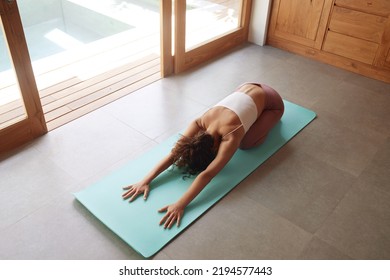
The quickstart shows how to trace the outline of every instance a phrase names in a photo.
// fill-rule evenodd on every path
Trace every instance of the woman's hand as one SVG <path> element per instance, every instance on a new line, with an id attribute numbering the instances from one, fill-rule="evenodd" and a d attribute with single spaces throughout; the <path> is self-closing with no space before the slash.
<path id="1" fill-rule="evenodd" d="M 164 224 L 164 228 L 169 228 L 169 229 L 173 226 L 176 221 L 177 223 L 177 227 L 179 227 L 181 219 L 184 213 L 184 207 L 181 206 L 177 203 L 170 205 L 164 207 L 159 210 L 160 214 L 162 212 L 166 212 L 165 216 L 161 219 L 160 224 L 160 225 Z"/>
<path id="2" fill-rule="evenodd" d="M 143 196 L 144 200 L 146 200 L 150 190 L 150 188 L 149 184 L 147 184 L 140 182 L 141 183 L 134 184 L 123 188 L 123 190 L 128 190 L 123 194 L 122 195 L 123 199 L 127 199 L 130 198 L 129 202 L 132 202 L 138 195 L 143 194 L 145 195 Z"/>

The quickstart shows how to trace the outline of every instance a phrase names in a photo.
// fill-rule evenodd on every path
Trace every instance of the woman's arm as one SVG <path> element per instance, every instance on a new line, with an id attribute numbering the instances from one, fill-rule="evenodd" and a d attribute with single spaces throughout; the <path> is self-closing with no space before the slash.
<path id="1" fill-rule="evenodd" d="M 165 157 L 138 183 L 127 186 L 122 189 L 127 191 L 126 192 L 122 194 L 123 199 L 127 199 L 130 198 L 128 202 L 132 202 L 138 196 L 141 194 L 144 194 L 144 199 L 146 200 L 150 190 L 150 183 L 160 174 L 170 166 L 171 166 L 173 162 L 173 158 L 171 153 Z"/>
<path id="2" fill-rule="evenodd" d="M 135 199 L 141 194 L 144 194 L 144 199 L 147 199 L 150 189 L 150 184 L 156 177 L 173 164 L 173 157 L 172 153 L 170 153 L 162 159 L 141 181 L 135 184 L 130 185 L 123 188 L 126 192 L 122 196 L 124 200 L 130 198 L 129 201 L 131 202 Z M 187 137 L 195 135 L 200 129 L 198 123 L 198 119 L 191 122 L 187 128 L 183 135 Z"/>
<path id="3" fill-rule="evenodd" d="M 236 139 L 232 139 L 228 141 L 223 141 L 220 145 L 217 156 L 216 157 L 205 170 L 198 175 L 189 188 L 179 200 L 175 203 L 171 205 L 166 206 L 159 210 L 159 212 L 167 212 L 160 222 L 160 225 L 164 224 L 164 228 L 171 228 L 176 221 L 178 227 L 180 225 L 180 221 L 184 213 L 185 208 L 206 186 L 223 168 L 227 164 L 237 150 L 240 142 Z"/>

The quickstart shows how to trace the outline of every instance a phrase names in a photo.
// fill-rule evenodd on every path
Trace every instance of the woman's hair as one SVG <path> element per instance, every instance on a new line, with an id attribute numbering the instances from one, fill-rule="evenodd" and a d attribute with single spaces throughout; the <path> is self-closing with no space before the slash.
<path id="1" fill-rule="evenodd" d="M 216 155 L 216 153 L 214 150 L 214 138 L 210 134 L 205 131 L 199 131 L 196 135 L 192 137 L 188 137 L 184 136 L 178 141 L 172 151 L 174 161 L 174 165 L 180 168 L 185 168 L 185 173 L 189 173 L 190 175 L 194 175 L 206 169 L 208 165 L 212 162 Z"/>

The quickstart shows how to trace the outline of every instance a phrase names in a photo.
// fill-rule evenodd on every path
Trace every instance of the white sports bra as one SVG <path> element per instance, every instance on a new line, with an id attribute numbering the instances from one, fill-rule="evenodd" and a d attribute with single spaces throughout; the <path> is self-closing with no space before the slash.
<path id="1" fill-rule="evenodd" d="M 241 125 L 237 127 L 230 132 L 223 136 L 224 137 L 232 133 L 238 129 L 242 126 L 245 132 L 246 133 L 252 125 L 257 119 L 258 113 L 256 105 L 251 97 L 245 93 L 241 92 L 234 92 L 226 97 L 215 105 L 213 107 L 221 106 L 229 109 L 236 113 L 239 118 L 241 122 Z"/>

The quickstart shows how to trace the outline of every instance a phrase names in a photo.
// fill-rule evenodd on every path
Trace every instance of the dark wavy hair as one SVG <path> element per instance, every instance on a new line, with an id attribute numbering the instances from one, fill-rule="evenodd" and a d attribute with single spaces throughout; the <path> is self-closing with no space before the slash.
<path id="1" fill-rule="evenodd" d="M 215 159 L 216 153 L 214 150 L 214 138 L 210 134 L 205 131 L 199 131 L 196 135 L 192 137 L 188 137 L 184 136 L 178 141 L 172 151 L 174 161 L 174 165 L 180 168 L 184 168 L 184 173 L 188 173 L 190 175 L 194 175 L 206 169 L 210 163 Z"/>

